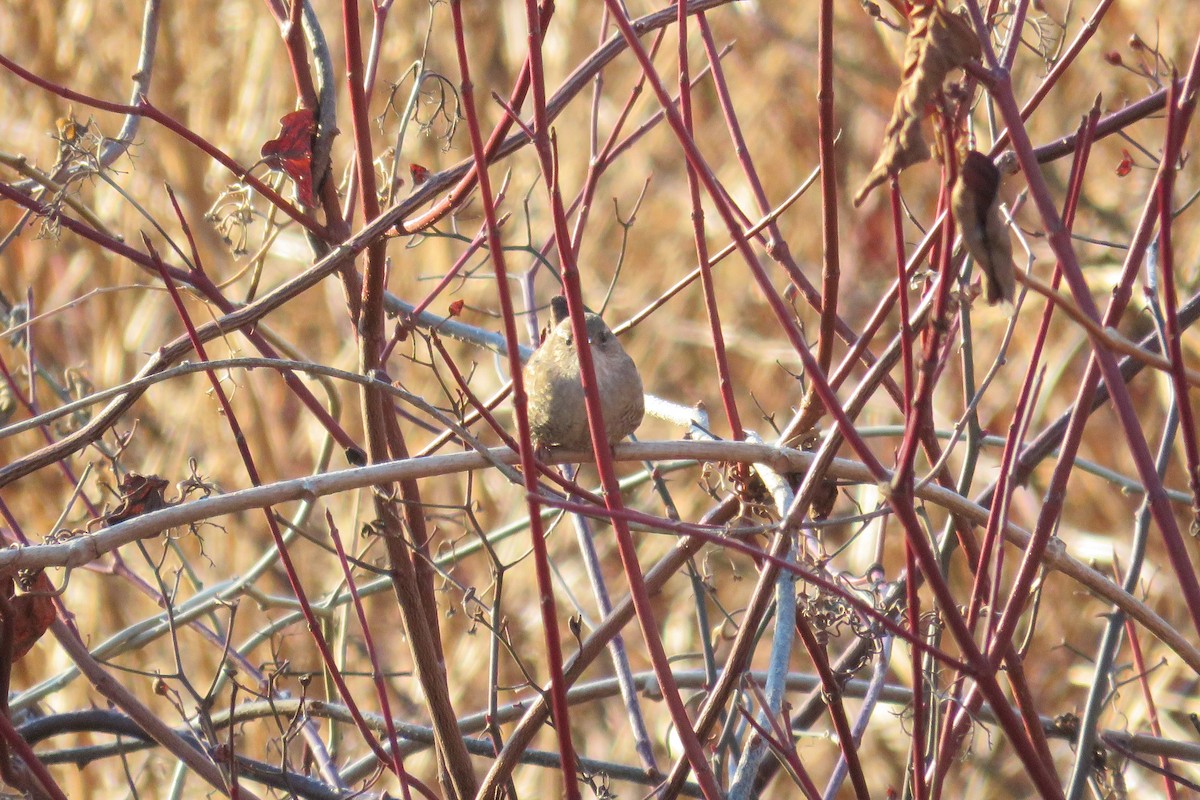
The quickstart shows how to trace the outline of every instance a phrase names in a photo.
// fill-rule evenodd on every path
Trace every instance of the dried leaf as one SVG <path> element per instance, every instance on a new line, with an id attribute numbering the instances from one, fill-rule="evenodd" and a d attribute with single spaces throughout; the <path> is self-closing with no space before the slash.
<path id="1" fill-rule="evenodd" d="M 9 600 L 13 615 L 12 661 L 16 661 L 25 655 L 42 636 L 55 618 L 56 614 L 52 596 L 54 588 L 49 579 L 44 573 L 39 571 L 29 588 L 29 593 L 19 595 Z"/>
<path id="2" fill-rule="evenodd" d="M 120 486 L 121 501 L 117 508 L 103 517 L 106 526 L 112 526 L 141 515 L 165 508 L 168 504 L 163 495 L 164 490 L 170 485 L 168 481 L 156 475 L 145 476 L 135 473 L 128 473 L 123 479 Z"/>
<path id="3" fill-rule="evenodd" d="M 1116 175 L 1119 177 L 1124 177 L 1130 174 L 1134 163 L 1132 155 L 1127 149 L 1122 149 L 1122 158 L 1116 169 Z"/>
<path id="4" fill-rule="evenodd" d="M 264 161 L 271 169 L 284 171 L 296 184 L 297 196 L 301 203 L 307 206 L 315 206 L 311 168 L 313 138 L 318 127 L 312 109 L 302 109 L 290 113 L 281 118 L 281 136 L 264 143 L 260 153 Z"/>
<path id="5" fill-rule="evenodd" d="M 429 169 L 419 164 L 413 163 L 410 166 L 410 174 L 412 178 L 414 187 L 422 185 L 429 177 L 431 173 Z"/>
<path id="6" fill-rule="evenodd" d="M 1012 259 L 1011 240 L 1001 212 L 999 191 L 1001 175 L 998 169 L 987 156 L 972 150 L 965 156 L 952 196 L 952 205 L 966 248 L 986 277 L 988 303 L 993 304 L 1001 301 L 1012 302 L 1015 294 L 1015 280 Z"/>
<path id="7" fill-rule="evenodd" d="M 929 158 L 929 147 L 921 130 L 921 123 L 926 114 L 927 107 L 941 90 L 948 73 L 980 55 L 980 45 L 971 25 L 963 16 L 946 11 L 943 0 L 927 0 L 914 4 L 910 18 L 911 26 L 906 43 L 902 78 L 879 158 L 853 200 L 857 207 L 874 188 L 904 169 Z"/>
<path id="8" fill-rule="evenodd" d="M 90 131 L 90 126 L 86 123 L 80 123 L 71 113 L 66 117 L 59 118 L 56 122 L 60 143 L 65 146 L 75 145 L 85 138 Z"/>
<path id="9" fill-rule="evenodd" d="M 813 519 L 819 521 L 826 520 L 831 512 L 839 495 L 839 488 L 835 481 L 825 478 L 816 492 L 810 508 L 810 513 Z"/>

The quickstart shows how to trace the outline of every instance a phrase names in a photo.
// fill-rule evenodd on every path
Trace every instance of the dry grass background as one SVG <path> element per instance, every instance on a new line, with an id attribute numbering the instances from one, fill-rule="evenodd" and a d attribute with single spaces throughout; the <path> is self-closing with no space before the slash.
<path id="1" fill-rule="evenodd" d="M 36 361 L 61 383 L 68 369 L 99 390 L 128 380 L 155 349 L 181 332 L 179 317 L 156 277 L 68 232 L 41 236 L 35 223 L 0 252 L 0 292 L 17 304 L 30 292 L 41 320 L 31 328 Z M 218 4 L 171 4 L 164 13 L 151 96 L 159 108 L 248 166 L 297 101 L 285 51 L 265 3 L 225 0 Z M 614 324 L 635 314 L 696 264 L 683 159 L 671 131 L 659 124 L 603 177 L 580 254 L 584 299 L 597 306 L 616 277 L 605 315 Z M 780 202 L 817 167 L 815 3 L 738 3 L 710 12 L 737 109 L 770 200 Z M 903 36 L 871 20 L 856 3 L 838 3 L 835 63 L 843 317 L 859 329 L 895 276 L 889 209 L 882 189 L 856 210 L 847 200 L 874 160 L 896 86 Z M 225 169 L 159 125 L 143 121 L 135 144 L 109 175 L 125 195 L 95 177 L 75 187 L 79 200 L 135 247 L 152 218 L 183 242 L 163 184 L 176 191 L 209 273 L 235 299 L 247 295 L 249 255 L 233 253 L 204 215 L 234 180 Z M 93 448 L 69 460 L 93 504 L 113 506 L 121 469 L 183 481 L 193 458 L 202 477 L 228 492 L 249 485 L 205 376 L 198 374 L 153 386 L 115 428 L 132 435 L 117 467 Z M 0 53 L 49 80 L 99 98 L 125 102 L 139 44 L 140 8 L 88 0 L 1 0 Z M 1100 91 L 1106 112 L 1150 93 L 1148 81 L 1101 58 L 1114 49 L 1131 61 L 1130 35 L 1155 43 L 1168 62 L 1185 67 L 1200 23 L 1192 0 L 1152 3 L 1116 2 L 1097 35 L 1028 126 L 1035 146 L 1071 132 Z M 738 403 L 745 423 L 770 440 L 801 400 L 800 367 L 741 263 L 731 257 L 714 271 Z M 1124 254 L 1115 244 L 1128 242 L 1160 152 L 1163 122 L 1150 118 L 1126 131 L 1138 146 L 1113 136 L 1096 144 L 1083 192 L 1076 248 L 1098 302 L 1104 304 Z M 1081 709 L 1107 606 L 1058 574 L 1047 578 L 1025 668 L 1041 710 L 1051 716 Z M 710 410 L 716 435 L 727 436 L 698 283 L 640 323 L 624 339 L 652 394 Z M 142 580 L 178 584 L 176 602 L 242 574 L 272 547 L 260 515 L 249 512 L 123 551 L 125 566 Z M 294 610 L 286 580 L 274 569 L 204 619 L 292 694 L 321 695 L 320 664 L 301 621 L 253 639 Z M 326 435 L 273 373 L 232 371 L 222 376 L 266 482 L 306 475 L 318 464 Z M 484 710 L 491 635 L 474 621 L 469 590 L 492 602 L 490 563 L 477 554 L 449 564 L 438 593 L 452 697 L 460 714 Z M 1072 553 L 1108 573 L 1115 554 L 1124 566 L 1138 494 L 1076 469 L 1058 533 Z M 440 554 L 476 539 L 464 503 L 483 530 L 494 531 L 525 516 L 523 492 L 494 470 L 423 482 Z M 60 99 L 0 70 L 0 149 L 48 169 L 56 159 L 56 119 L 70 115 L 114 136 L 122 119 Z M 486 130 L 501 116 L 489 93 L 507 94 L 527 46 L 521 3 L 467 3 L 469 50 Z M 357 346 L 338 282 L 330 279 L 268 318 L 270 329 L 309 361 L 354 370 Z M 131 579 L 97 570 L 73 570 L 62 599 L 92 647 L 163 612 Z M 483 222 L 478 202 L 471 202 L 430 236 L 391 240 L 389 289 L 403 300 L 419 302 L 458 255 Z M 174 759 L 154 750 L 52 771 L 72 798 L 169 797 Z M 511 647 L 541 681 L 546 675 L 528 536 L 520 531 L 497 546 L 497 556 L 514 565 L 505 575 L 502 612 Z M 528 270 L 550 231 L 545 192 L 528 148 L 492 170 L 508 177 L 508 262 L 514 271 Z M 387 112 L 388 88 L 419 58 L 431 11 L 426 3 L 408 0 L 391 11 L 372 104 L 377 153 L 394 141 L 399 120 Z M 62 470 L 46 468 L 0 490 L 12 515 L 34 539 L 88 520 Z M 950 771 L 947 796 L 1020 797 L 1033 791 L 1001 731 L 978 728 L 968 757 Z M 1029 429 L 1038 431 L 1071 405 L 1090 349 L 1084 331 L 1061 316 L 1052 326 L 1044 383 Z M 900 528 L 877 521 L 828 527 L 820 533 L 839 570 L 862 576 L 878 558 L 893 581 L 904 567 Z M 1141 637 L 1165 737 L 1193 741 L 1196 676 L 1149 635 Z M 718 664 L 754 580 L 752 561 L 710 548 L 696 566 L 706 576 Z M 366 603 L 398 714 L 418 723 L 424 715 L 391 592 L 380 592 Z M 861 749 L 874 797 L 903 784 L 910 734 L 900 706 L 878 708 Z M 561 1 L 546 44 L 547 85 L 554 88 L 595 46 L 600 4 Z M 1004 436 L 1043 302 L 1031 296 L 1022 309 L 1007 360 L 978 406 L 982 426 Z M 574 707 L 573 736 L 581 754 L 636 764 L 622 706 L 611 697 Z M 164 636 L 108 660 L 111 673 L 173 725 L 183 722 L 149 676 L 176 672 L 171 638 Z M 703 666 L 692 584 L 681 574 L 654 600 L 667 647 L 681 670 Z M 696 89 L 697 142 L 734 199 L 755 217 L 710 81 Z M 565 623 L 575 601 L 590 622 L 596 614 L 566 521 L 549 535 L 566 649 L 575 647 Z M 495 284 L 485 257 L 475 257 L 469 274 L 432 305 L 438 314 L 461 298 L 464 323 L 499 331 Z M 815 186 L 779 218 L 792 252 L 815 283 L 820 275 L 820 194 Z M 556 122 L 564 191 L 571 198 L 588 165 L 589 89 Z M 448 139 L 446 119 L 436 117 L 426 131 L 411 130 L 399 160 L 439 171 L 470 155 L 465 127 Z M 323 616 L 363 707 L 377 711 L 357 622 L 344 602 Z M 1142 589 L 1146 602 L 1195 642 L 1158 537 L 1153 537 Z M 1125 476 L 1135 475 L 1112 413 L 1104 408 L 1089 423 L 1080 457 Z M 449 405 L 421 339 L 400 345 L 391 367 L 393 379 L 438 405 Z M 337 562 L 324 546 L 300 537 L 292 548 L 310 598 L 327 598 L 343 584 Z M 1147 710 L 1124 648 L 1117 658 L 1122 684 L 1101 721 L 1106 728 L 1147 731 Z M 310 264 L 308 246 L 295 224 L 285 227 L 262 260 L 260 286 L 270 288 Z M 932 217 L 939 186 L 933 162 L 911 169 L 902 180 L 911 244 Z M 371 518 L 369 494 L 357 491 L 321 500 L 304 525 L 322 543 L 326 508 L 347 535 Z M 477 395 L 487 397 L 506 381 L 504 361 L 474 345 L 446 340 Z M 13 669 L 14 698 L 70 668 L 67 658 L 48 637 Z M 1157 443 L 1171 390 L 1162 374 L 1142 374 L 1131 386 L 1148 438 Z M 977 375 L 991 365 L 1009 318 L 977 302 L 970 318 Z M 202 688 L 220 671 L 222 649 L 181 629 L 178 651 L 188 677 Z M 599 107 L 603 137 L 639 73 L 628 52 L 607 68 Z M 697 520 L 713 503 L 700 467 L 670 474 L 669 486 L 683 520 Z M 1174 228 L 1180 298 L 1195 294 L 1200 243 L 1191 211 Z M 1030 19 L 1050 41 L 1074 37 L 1091 4 L 1048 2 Z M 426 68 L 458 81 L 448 9 L 435 6 Z M 964 412 L 957 347 L 934 398 L 935 425 L 949 431 Z M 268 762 L 281 759 L 276 722 L 257 720 L 238 727 L 239 750 Z M 104 701 L 78 677 L 36 700 L 43 714 L 84 708 Z M 1052 459 L 1013 498 L 1012 519 L 1029 529 L 1041 505 Z M 799 754 L 820 783 L 838 756 L 837 745 L 819 734 L 800 738 Z M 522 766 L 515 785 L 522 796 L 561 792 L 559 772 Z M 339 71 L 340 134 L 334 148 L 335 175 L 341 180 L 353 152 L 344 80 Z M 677 755 L 661 703 L 644 703 L 661 765 Z M 1027 97 L 1046 72 L 1042 59 L 1025 48 L 1015 75 L 1018 98 Z M 902 424 L 901 412 L 880 392 L 857 422 L 865 428 Z M 875 508 L 876 486 L 845 486 L 834 515 Z M 617 596 L 625 586 L 607 526 L 598 526 L 597 544 Z M 30 452 L 45 442 L 35 430 L 0 440 L 0 463 Z M 344 725 L 329 734 L 340 762 L 366 754 L 355 730 Z M 1132 797 L 1162 793 L 1162 779 L 1135 765 L 1124 773 Z M 339 70 L 342 65 L 339 4 L 317 1 Z M 501 703 L 530 694 L 511 659 L 501 658 Z M 361 433 L 356 387 L 335 383 L 344 426 Z M 639 553 L 647 566 L 674 545 L 669 537 L 640 534 Z M 662 503 L 645 483 L 625 497 L 631 508 L 662 514 Z M 211 342 L 212 358 L 253 354 L 244 336 Z M 983 448 L 975 490 L 994 480 L 1000 449 Z M 679 439 L 680 427 L 648 418 L 640 439 Z M 890 680 L 910 686 L 908 649 L 897 645 Z M 347 537 L 366 562 L 380 564 L 381 550 L 371 537 Z M 625 630 L 635 671 L 649 669 L 635 626 Z M 1044 167 L 1060 203 L 1070 159 Z M 414 452 L 441 430 L 404 421 Z M 1198 171 L 1189 159 L 1178 179 L 1177 200 L 1194 192 Z M 1149 328 L 1138 297 L 1122 326 L 1139 335 Z M 0 350 L 9 370 L 21 370 L 27 354 L 6 340 Z M 407 769 L 433 785 L 428 753 L 408 758 Z M 1045 242 L 1030 236 L 1039 275 L 1054 264 Z M 882 434 L 869 440 L 889 464 L 900 436 Z M 0 202 L 0 227 L 6 234 L 22 218 L 19 207 Z M 633 125 L 648 119 L 657 107 L 647 92 L 634 108 Z M 260 247 L 266 229 L 260 215 L 247 230 L 249 252 Z M 674 75 L 672 33 L 657 61 L 663 75 Z M 59 749 L 105 740 L 78 733 L 53 740 Z M 1072 748 L 1052 742 L 1060 776 L 1068 774 Z M 544 269 L 534 283 L 540 305 L 556 290 Z M 715 250 L 728 241 L 710 208 L 710 243 Z M 815 342 L 817 315 L 797 301 L 797 312 Z M 199 797 L 208 790 L 192 776 L 175 796 Z M 1132 174 L 1115 176 L 1123 148 L 1135 154 Z M 214 313 L 193 296 L 187 306 L 198 323 Z M 36 391 L 42 408 L 61 402 L 43 381 Z M 1028 205 L 1017 219 L 1033 235 L 1040 225 Z M 626 232 L 617 214 L 629 215 L 646 183 L 645 198 Z M 1187 489 L 1178 457 L 1166 485 Z M 614 782 L 616 796 L 638 797 L 648 790 Z M 1184 351 L 1195 367 L 1200 341 L 1188 333 Z M 983 108 L 974 115 L 981 143 L 990 141 Z M 769 796 L 791 796 L 795 788 L 779 777 Z M 959 563 L 952 576 L 965 599 L 970 588 Z M 1200 770 L 1177 760 L 1174 767 L 1194 781 Z M 930 525 L 940 531 L 946 515 L 930 507 Z M 1009 200 L 1024 186 L 1019 175 L 1004 188 Z M 1191 524 L 1187 503 L 1176 504 L 1180 525 Z M 790 668 L 812 670 L 799 648 Z M 835 653 L 851 638 L 844 632 L 828 641 Z M 555 749 L 548 727 L 534 746 Z M 232 701 L 227 686 L 215 697 L 218 709 Z M 371 790 L 398 791 L 390 775 Z M 658 7 L 634 0 L 635 16 Z M 604 657 L 588 676 L 608 675 Z"/>

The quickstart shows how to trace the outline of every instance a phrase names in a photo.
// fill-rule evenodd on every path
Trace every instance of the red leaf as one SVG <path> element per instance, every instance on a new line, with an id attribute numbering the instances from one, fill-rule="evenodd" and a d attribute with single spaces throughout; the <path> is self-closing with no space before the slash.
<path id="1" fill-rule="evenodd" d="M 459 317 L 465 304 L 464 300 L 459 299 L 452 302 L 449 307 L 449 313 L 451 317 Z"/>
<path id="2" fill-rule="evenodd" d="M 169 481 L 156 475 L 145 476 L 135 473 L 129 473 L 123 479 L 120 485 L 121 502 L 117 508 L 103 517 L 106 526 L 112 526 L 144 514 L 165 508 L 168 504 L 162 493 L 169 485 Z"/>
<path id="3" fill-rule="evenodd" d="M 12 660 L 16 661 L 25 655 L 41 637 L 55 618 L 56 614 L 52 596 L 54 587 L 44 573 L 40 572 L 33 582 L 29 593 L 20 595 L 9 601 L 14 615 L 13 626 Z"/>
<path id="4" fill-rule="evenodd" d="M 418 164 L 412 163 L 409 170 L 413 180 L 414 187 L 419 186 L 425 182 L 430 177 L 430 172 L 428 168 Z"/>
<path id="5" fill-rule="evenodd" d="M 317 126 L 313 111 L 309 109 L 303 109 L 289 113 L 281 118 L 281 131 L 280 136 L 265 143 L 260 150 L 263 160 L 272 170 L 282 170 L 296 183 L 298 199 L 306 206 L 315 206 L 311 171 L 312 145 Z"/>
<path id="6" fill-rule="evenodd" d="M 1122 159 L 1116 169 L 1116 175 L 1119 177 L 1125 177 L 1131 172 L 1133 165 L 1133 158 L 1129 151 L 1123 148 L 1122 153 Z"/>

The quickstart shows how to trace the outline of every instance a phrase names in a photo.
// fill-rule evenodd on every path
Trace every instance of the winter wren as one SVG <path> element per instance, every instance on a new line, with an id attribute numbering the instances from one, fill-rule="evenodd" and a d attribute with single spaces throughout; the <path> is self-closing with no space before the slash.
<path id="1" fill-rule="evenodd" d="M 591 450 L 591 441 L 577 350 L 565 299 L 557 295 L 552 301 L 553 327 L 524 368 L 530 426 L 533 440 L 538 446 L 558 446 L 570 450 Z M 586 330 L 601 403 L 602 414 L 609 443 L 616 443 L 635 431 L 642 421 L 644 410 L 642 382 L 636 366 L 609 328 L 599 316 L 589 312 L 586 316 Z"/>

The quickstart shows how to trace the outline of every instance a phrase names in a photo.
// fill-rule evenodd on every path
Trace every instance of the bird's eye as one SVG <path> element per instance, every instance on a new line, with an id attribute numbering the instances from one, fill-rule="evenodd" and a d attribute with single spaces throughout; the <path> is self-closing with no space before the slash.
<path id="1" fill-rule="evenodd" d="M 606 331 L 602 331 L 598 337 L 598 341 L 600 344 L 604 344 L 608 342 L 610 338 L 610 334 Z"/>

